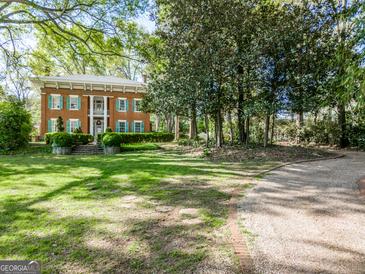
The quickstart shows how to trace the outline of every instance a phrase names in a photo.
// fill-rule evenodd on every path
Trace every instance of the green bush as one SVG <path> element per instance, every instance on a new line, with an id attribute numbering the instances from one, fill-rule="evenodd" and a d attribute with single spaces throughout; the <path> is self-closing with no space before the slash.
<path id="1" fill-rule="evenodd" d="M 122 137 L 117 133 L 105 133 L 102 140 L 104 146 L 111 147 L 117 147 L 121 145 L 122 141 Z"/>
<path id="2" fill-rule="evenodd" d="M 152 143 L 138 143 L 136 144 L 122 144 L 121 149 L 121 151 L 125 152 L 130 151 L 135 151 L 152 150 L 157 150 L 161 148 L 156 144 Z"/>
<path id="3" fill-rule="evenodd" d="M 0 150 L 14 150 L 23 147 L 27 145 L 30 139 L 30 134 L 32 130 L 31 116 L 29 112 L 25 109 L 23 105 L 19 103 L 9 102 L 0 102 Z"/>
<path id="4" fill-rule="evenodd" d="M 174 140 L 174 135 L 173 133 L 153 132 L 150 132 L 146 133 L 114 133 L 120 135 L 122 139 L 121 143 L 125 144 L 132 143 L 145 143 L 152 142 L 150 143 L 159 142 L 169 142 Z M 103 138 L 105 134 L 111 134 L 109 133 L 105 133 L 103 134 L 99 134 L 96 140 L 100 143 Z"/>
<path id="5" fill-rule="evenodd" d="M 80 144 L 85 145 L 89 143 L 94 141 L 94 137 L 93 136 L 89 134 L 77 133 L 72 133 L 74 134 L 71 134 L 75 145 L 76 144 Z"/>
<path id="6" fill-rule="evenodd" d="M 107 127 L 105 131 L 105 133 L 109 133 L 113 132 L 112 128 L 111 127 Z"/>
<path id="7" fill-rule="evenodd" d="M 77 134 L 82 133 L 83 133 L 81 127 L 77 127 L 79 128 L 75 128 L 73 131 L 73 133 L 79 133 Z"/>
<path id="8" fill-rule="evenodd" d="M 73 143 L 74 143 L 73 140 L 74 140 L 71 134 L 64 132 L 57 132 L 52 135 L 51 142 L 52 146 L 63 147 L 72 147 Z"/>
<path id="9" fill-rule="evenodd" d="M 350 146 L 357 147 L 358 147 L 361 149 L 365 149 L 365 125 L 361 125 L 363 126 L 354 126 L 350 128 L 348 134 L 349 138 Z"/>
<path id="10" fill-rule="evenodd" d="M 93 141 L 94 139 L 94 137 L 93 136 L 89 134 L 77 133 L 73 133 L 71 134 L 70 134 L 73 140 L 73 144 L 77 145 L 81 144 L 85 145 Z M 57 133 L 46 133 L 44 139 L 47 145 L 48 144 L 52 144 L 53 138 Z"/>

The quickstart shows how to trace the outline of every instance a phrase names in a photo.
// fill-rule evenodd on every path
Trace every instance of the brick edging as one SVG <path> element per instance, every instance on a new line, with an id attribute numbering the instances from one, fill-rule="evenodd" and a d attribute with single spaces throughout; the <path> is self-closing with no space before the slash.
<path id="1" fill-rule="evenodd" d="M 360 194 L 360 196 L 364 196 L 365 198 L 365 176 L 361 178 L 357 181 L 357 182 Z"/>
<path id="2" fill-rule="evenodd" d="M 314 159 L 296 160 L 298 161 L 288 162 L 284 163 L 269 169 L 261 172 L 255 175 L 256 176 L 261 176 L 266 174 L 272 171 L 289 165 L 302 163 L 320 161 L 329 160 L 341 158 L 345 157 L 345 154 L 336 154 L 338 155 L 327 157 L 323 157 Z"/>
<path id="3" fill-rule="evenodd" d="M 247 247 L 246 241 L 239 228 L 237 221 L 238 221 L 237 214 L 237 203 L 239 191 L 238 189 L 233 191 L 231 198 L 229 202 L 229 210 L 228 225 L 230 229 L 231 233 L 232 246 L 233 246 L 235 253 L 239 260 L 240 266 L 240 271 L 243 273 L 254 273 L 253 262 Z"/>

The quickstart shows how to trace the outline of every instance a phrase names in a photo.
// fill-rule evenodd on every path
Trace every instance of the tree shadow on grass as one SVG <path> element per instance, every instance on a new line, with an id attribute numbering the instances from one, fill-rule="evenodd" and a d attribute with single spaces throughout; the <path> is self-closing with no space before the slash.
<path id="1" fill-rule="evenodd" d="M 36 157 L 29 161 L 13 163 L 17 168 L 6 167 L 7 180 L 16 175 L 19 166 L 23 164 L 22 175 L 35 176 L 39 175 L 60 176 L 66 175 L 68 170 L 80 168 L 91 168 L 95 174 L 75 174 L 75 181 L 70 178 L 51 191 L 43 192 L 30 195 L 15 195 L 0 202 L 1 209 L 0 224 L 0 256 L 6 258 L 41 259 L 47 272 L 64 272 L 69 266 L 77 268 L 74 272 L 114 272 L 139 273 L 164 272 L 169 273 L 194 271 L 207 257 L 208 246 L 214 244 L 207 235 L 224 224 L 227 213 L 227 205 L 230 195 L 225 191 L 209 183 L 209 178 L 233 176 L 237 173 L 221 172 L 213 165 L 209 167 L 200 161 L 191 161 L 198 164 L 193 166 L 177 166 L 172 158 L 158 156 L 140 157 L 132 154 L 128 156 L 68 158 Z M 115 214 L 122 219 L 113 225 L 124 227 L 121 232 L 116 233 L 102 227 L 114 222 L 101 214 L 97 214 L 86 217 L 81 214 L 83 209 L 79 209 L 80 216 L 59 216 L 47 207 L 43 207 L 44 203 L 63 203 L 56 199 L 67 198 L 67 203 L 88 201 L 97 203 L 118 199 L 131 194 L 135 195 L 159 206 L 169 206 L 175 208 L 199 208 L 203 222 L 196 224 L 165 223 L 171 213 L 157 214 L 153 206 L 138 217 L 126 215 L 114 208 Z M 142 250 L 132 251 L 127 248 L 131 241 L 140 243 Z M 222 269 L 232 272 L 238 270 L 232 265 L 222 265 Z M 173 181 L 173 177 L 180 177 L 179 182 Z M 94 240 L 103 244 L 89 244 Z M 184 246 L 174 246 L 178 242 Z M 190 175 L 190 179 L 183 178 Z M 204 176 L 199 179 L 193 177 Z M 109 206 L 105 205 L 102 211 Z"/>

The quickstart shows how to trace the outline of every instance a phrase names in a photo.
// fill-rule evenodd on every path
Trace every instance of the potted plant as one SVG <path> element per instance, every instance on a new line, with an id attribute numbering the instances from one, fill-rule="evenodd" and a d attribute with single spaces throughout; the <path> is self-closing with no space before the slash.
<path id="1" fill-rule="evenodd" d="M 53 154 L 62 155 L 71 154 L 71 149 L 73 144 L 73 140 L 72 135 L 64 132 L 60 132 L 52 135 L 52 152 Z"/>
<path id="2" fill-rule="evenodd" d="M 120 135 L 116 133 L 105 133 L 102 140 L 104 147 L 104 153 L 107 154 L 115 154 L 120 152 L 120 147 L 122 139 Z"/>

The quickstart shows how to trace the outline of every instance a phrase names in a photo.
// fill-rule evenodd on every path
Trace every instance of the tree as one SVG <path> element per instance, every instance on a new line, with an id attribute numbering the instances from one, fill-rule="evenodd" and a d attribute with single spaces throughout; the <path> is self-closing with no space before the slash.
<path id="1" fill-rule="evenodd" d="M 24 105 L 18 102 L 0 102 L 0 150 L 12 150 L 20 148 L 28 144 L 30 138 L 30 134 L 32 129 L 31 117 L 28 111 L 24 107 Z"/>
<path id="2" fill-rule="evenodd" d="M 59 116 L 56 121 L 56 126 L 57 132 L 64 132 L 65 129 L 64 126 L 63 118 L 60 116 Z"/>

